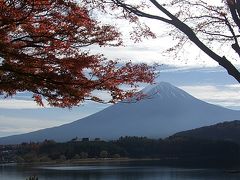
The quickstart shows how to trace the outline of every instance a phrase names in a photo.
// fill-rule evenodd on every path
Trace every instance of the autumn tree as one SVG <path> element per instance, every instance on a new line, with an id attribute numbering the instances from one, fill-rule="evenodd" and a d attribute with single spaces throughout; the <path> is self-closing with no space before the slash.
<path id="1" fill-rule="evenodd" d="M 150 32 L 149 28 L 145 25 L 142 26 L 138 17 L 142 17 L 154 20 L 158 22 L 163 22 L 171 26 L 167 30 L 167 35 L 172 37 L 177 43 L 172 48 L 168 49 L 168 53 L 174 52 L 175 53 L 189 42 L 195 45 L 209 56 L 213 60 L 228 71 L 229 75 L 233 76 L 240 83 L 240 73 L 236 65 L 239 61 L 240 53 L 239 39 L 240 35 L 240 0 L 220 0 L 216 1 L 198 0 L 172 0 L 168 1 L 152 0 L 130 1 L 124 0 L 82 0 L 106 13 L 113 12 L 108 9 L 114 9 L 117 13 L 114 15 L 118 18 L 128 19 L 130 23 L 135 23 L 138 27 L 137 33 L 141 32 L 145 32 L 143 35 Z"/>
<path id="2" fill-rule="evenodd" d="M 19 92 L 32 92 L 35 100 L 38 104 L 43 105 L 42 100 L 43 96 L 51 106 L 64 107 L 70 107 L 77 105 L 86 100 L 101 102 L 105 100 L 93 93 L 95 90 L 106 91 L 110 93 L 111 99 L 107 102 L 115 102 L 132 95 L 138 82 L 152 82 L 154 78 L 154 74 L 153 69 L 145 64 L 133 64 L 129 62 L 125 64 L 120 64 L 113 60 L 108 60 L 101 54 L 92 54 L 90 49 L 92 45 L 103 46 L 118 46 L 122 44 L 121 35 L 116 28 L 110 25 L 104 24 L 96 20 L 87 7 L 77 1 L 67 0 L 0 0 L 0 95 L 5 96 L 12 96 Z M 123 84 L 131 86 L 132 90 L 126 90 L 121 88 Z"/>

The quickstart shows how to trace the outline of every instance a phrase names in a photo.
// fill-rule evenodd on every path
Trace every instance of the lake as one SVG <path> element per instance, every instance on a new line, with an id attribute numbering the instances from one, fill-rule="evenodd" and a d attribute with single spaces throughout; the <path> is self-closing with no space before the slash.
<path id="1" fill-rule="evenodd" d="M 226 172 L 226 169 L 208 168 L 186 168 L 172 167 L 160 165 L 156 162 L 123 162 L 119 163 L 107 163 L 72 165 L 61 165 L 47 166 L 41 165 L 30 166 L 4 165 L 0 165 L 0 180 L 24 180 L 28 177 L 36 174 L 39 178 L 39 180 L 136 180 L 192 180 L 240 180 L 240 173 L 232 173 Z"/>

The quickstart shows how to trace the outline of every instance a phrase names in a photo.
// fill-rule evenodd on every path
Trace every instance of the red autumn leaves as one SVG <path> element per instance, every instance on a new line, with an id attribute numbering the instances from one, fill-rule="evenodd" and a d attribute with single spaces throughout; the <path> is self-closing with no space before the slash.
<path id="1" fill-rule="evenodd" d="M 119 64 L 113 61 L 106 60 L 102 55 L 96 54 L 92 54 L 84 48 L 92 45 L 107 46 L 118 46 L 122 44 L 120 34 L 114 26 L 107 25 L 103 25 L 92 18 L 87 9 L 73 1 L 55 0 L 4 0 L 0 2 L 0 94 L 7 96 L 12 96 L 18 92 L 31 91 L 35 100 L 39 105 L 43 105 L 42 100 L 43 96 L 51 106 L 64 107 L 71 107 L 79 104 L 86 100 L 91 100 L 99 102 L 105 102 L 102 98 L 91 94 L 95 90 L 109 91 L 112 98 L 108 102 L 115 102 L 131 96 L 134 91 L 120 88 L 122 84 L 129 85 L 133 87 L 139 82 L 152 82 L 154 78 L 154 74 L 153 69 L 145 64 L 134 64 L 130 63 L 124 64 Z"/>

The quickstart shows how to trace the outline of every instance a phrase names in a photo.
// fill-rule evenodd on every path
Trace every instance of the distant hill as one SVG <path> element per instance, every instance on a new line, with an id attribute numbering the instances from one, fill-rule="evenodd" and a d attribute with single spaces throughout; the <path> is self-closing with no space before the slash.
<path id="1" fill-rule="evenodd" d="M 0 138 L 0 144 L 14 144 L 23 142 L 38 141 L 43 141 L 46 139 L 51 139 L 59 142 L 68 141 L 74 137 L 85 138 L 87 137 L 91 139 L 98 138 L 105 140 L 117 139 L 122 136 L 145 136 L 151 138 L 165 138 L 177 132 L 214 124 L 225 121 L 231 121 L 240 119 L 240 111 L 232 110 L 211 104 L 205 102 L 194 97 L 182 90 L 166 82 L 163 82 L 151 85 L 141 91 L 149 97 L 139 101 L 131 103 L 121 102 L 111 106 L 97 113 L 71 123 L 56 127 L 41 130 L 29 133 Z"/>
<path id="2" fill-rule="evenodd" d="M 188 137 L 201 139 L 216 140 L 225 140 L 235 142 L 239 144 L 240 144 L 240 122 L 239 120 L 235 120 L 235 121 L 219 123 L 214 125 L 198 128 L 191 130 L 180 132 L 173 135 L 172 137 L 176 138 L 177 137 Z"/>

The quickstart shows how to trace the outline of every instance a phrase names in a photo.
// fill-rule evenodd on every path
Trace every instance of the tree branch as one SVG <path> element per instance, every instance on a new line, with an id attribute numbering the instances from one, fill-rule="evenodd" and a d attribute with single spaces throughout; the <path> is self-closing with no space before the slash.
<path id="1" fill-rule="evenodd" d="M 124 3 L 121 2 L 123 1 L 117 0 L 113 0 L 114 4 L 115 4 L 120 7 L 121 7 L 129 12 L 133 13 L 138 16 L 142 17 L 146 17 L 147 18 L 159 20 L 164 22 L 167 23 L 171 24 L 171 20 L 167 19 L 163 17 L 154 15 L 141 11 L 138 9 L 134 7 Z"/>
<path id="2" fill-rule="evenodd" d="M 171 24 L 181 31 L 197 46 L 210 57 L 218 63 L 218 64 L 226 69 L 229 75 L 233 76 L 240 84 L 240 73 L 236 67 L 224 56 L 222 57 L 217 54 L 208 47 L 199 39 L 191 28 L 187 25 L 181 21 L 175 16 L 172 14 L 155 0 L 150 0 L 150 3 L 151 1 L 153 5 L 170 18 L 167 23 Z M 145 14 L 141 13 L 142 17 L 143 17 L 152 18 L 148 16 L 145 16 Z M 133 13 L 135 12 L 133 11 L 132 11 Z M 160 19 L 159 19 L 160 21 L 162 20 Z M 153 18 L 156 19 L 158 18 Z"/>

